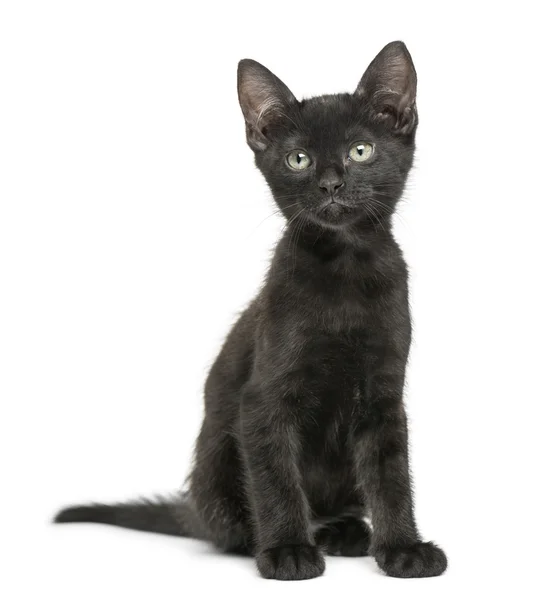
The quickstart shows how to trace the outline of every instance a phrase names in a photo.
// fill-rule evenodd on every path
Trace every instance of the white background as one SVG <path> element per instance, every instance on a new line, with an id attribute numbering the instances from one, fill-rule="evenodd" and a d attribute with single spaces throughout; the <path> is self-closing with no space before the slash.
<path id="1" fill-rule="evenodd" d="M 0 595 L 5 599 L 55 597 L 59 599 L 236 597 L 300 598 L 310 594 L 387 598 L 482 598 L 512 594 L 554 598 L 554 492 L 554 341 L 556 337 L 554 279 L 555 44 L 549 3 L 293 2 L 28 2 L 21 0 L 0 4 L 0 245 L 1 551 Z M 325 577 L 294 584 L 259 579 L 252 560 L 218 555 L 202 542 L 132 532 L 93 525 L 51 526 L 48 519 L 64 504 L 93 500 L 119 500 L 177 489 L 187 473 L 202 412 L 202 384 L 208 368 L 231 322 L 257 289 L 282 226 L 244 140 L 244 128 L 235 90 L 237 60 L 251 56 L 277 73 L 298 97 L 353 90 L 367 65 L 385 43 L 403 38 L 413 55 L 419 78 L 418 156 L 395 229 L 410 266 L 415 339 L 410 364 L 407 401 L 412 431 L 412 458 L 418 521 L 425 538 L 437 541 L 447 550 L 451 568 L 441 579 L 400 581 L 381 576 L 371 559 L 328 559 Z"/>

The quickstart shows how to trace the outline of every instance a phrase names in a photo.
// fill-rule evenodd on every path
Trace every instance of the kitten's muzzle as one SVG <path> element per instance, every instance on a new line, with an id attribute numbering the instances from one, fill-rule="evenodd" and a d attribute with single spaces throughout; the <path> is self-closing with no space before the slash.
<path id="1" fill-rule="evenodd" d="M 318 184 L 321 191 L 334 199 L 334 195 L 345 185 L 342 174 L 336 169 L 332 167 L 327 167 L 320 177 Z"/>

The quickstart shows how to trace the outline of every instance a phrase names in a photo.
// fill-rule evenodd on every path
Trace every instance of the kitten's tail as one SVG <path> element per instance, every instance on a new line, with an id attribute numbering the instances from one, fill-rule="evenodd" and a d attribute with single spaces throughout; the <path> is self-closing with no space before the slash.
<path id="1" fill-rule="evenodd" d="M 200 519 L 187 494 L 181 494 L 170 498 L 158 498 L 153 501 L 143 499 L 129 503 L 120 503 L 112 505 L 102 504 L 96 504 L 73 506 L 61 510 L 54 518 L 54 523 L 90 522 L 108 524 L 126 528 L 170 535 L 202 539 L 205 537 Z"/>

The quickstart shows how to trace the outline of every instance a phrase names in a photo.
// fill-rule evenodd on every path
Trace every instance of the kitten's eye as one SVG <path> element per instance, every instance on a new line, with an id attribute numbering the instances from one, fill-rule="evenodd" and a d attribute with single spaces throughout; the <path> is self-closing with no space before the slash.
<path id="1" fill-rule="evenodd" d="M 348 154 L 349 158 L 354 161 L 358 162 L 362 162 L 367 160 L 373 155 L 374 151 L 374 147 L 372 144 L 365 142 L 358 142 L 351 147 Z"/>
<path id="2" fill-rule="evenodd" d="M 287 155 L 286 159 L 287 163 L 292 169 L 297 170 L 303 170 L 309 167 L 311 163 L 311 159 L 305 151 L 301 150 L 294 150 Z"/>

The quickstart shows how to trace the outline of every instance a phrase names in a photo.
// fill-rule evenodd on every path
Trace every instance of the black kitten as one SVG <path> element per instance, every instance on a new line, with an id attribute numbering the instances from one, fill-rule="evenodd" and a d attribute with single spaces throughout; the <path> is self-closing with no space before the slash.
<path id="1" fill-rule="evenodd" d="M 238 70 L 238 89 L 249 145 L 288 224 L 276 250 L 263 288 L 232 329 L 207 379 L 205 391 L 205 416 L 197 442 L 195 463 L 187 491 L 169 502 L 87 506 L 68 508 L 57 515 L 56 522 L 90 521 L 206 539 L 225 550 L 253 554 L 262 577 L 289 580 L 316 577 L 325 571 L 323 552 L 351 556 L 371 554 L 388 575 L 399 577 L 439 576 L 447 567 L 446 555 L 433 544 L 422 541 L 415 524 L 408 461 L 407 428 L 403 399 L 404 377 L 411 336 L 406 265 L 391 232 L 391 218 L 412 164 L 416 126 L 416 74 L 405 44 L 396 41 L 386 46 L 368 67 L 354 94 L 326 95 L 299 102 L 276 76 L 253 60 L 242 60 Z M 373 534 L 363 517 L 371 516 Z"/>

